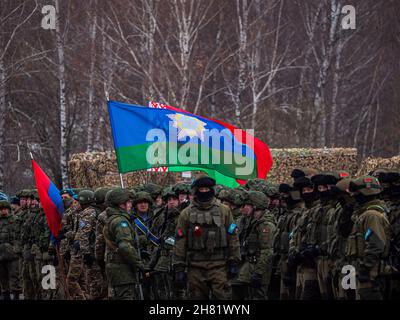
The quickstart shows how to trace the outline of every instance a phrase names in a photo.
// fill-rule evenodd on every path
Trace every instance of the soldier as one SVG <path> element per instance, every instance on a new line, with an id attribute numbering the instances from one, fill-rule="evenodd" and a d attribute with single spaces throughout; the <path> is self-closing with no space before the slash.
<path id="1" fill-rule="evenodd" d="M 309 231 L 307 235 L 307 251 L 310 259 L 314 259 L 317 271 L 317 275 L 320 294 L 322 299 L 327 300 L 333 299 L 332 283 L 331 278 L 330 262 L 328 254 L 328 248 L 329 240 L 328 233 L 329 223 L 332 221 L 330 216 L 336 205 L 336 201 L 332 197 L 330 190 L 331 186 L 336 185 L 338 179 L 330 173 L 319 173 L 311 178 L 314 187 L 317 191 L 320 203 L 318 209 L 313 211 L 310 221 Z"/>
<path id="2" fill-rule="evenodd" d="M 328 252 L 329 256 L 332 261 L 332 286 L 335 300 L 354 300 L 354 290 L 350 289 L 345 290 L 341 284 L 344 276 L 342 272 L 342 267 L 351 263 L 347 261 L 346 254 L 347 242 L 353 226 L 353 222 L 351 218 L 355 207 L 355 201 L 348 190 L 351 179 L 349 177 L 345 177 L 336 184 L 335 188 L 331 188 L 331 190 L 336 196 L 338 202 L 332 215 L 331 218 L 333 222 L 331 229 L 328 229 L 328 235 L 329 241 Z"/>
<path id="3" fill-rule="evenodd" d="M 14 196 L 10 198 L 10 200 L 11 210 L 12 214 L 16 214 L 20 209 L 21 208 L 20 205 L 20 198 L 19 200 L 18 196 Z"/>
<path id="4" fill-rule="evenodd" d="M 19 298 L 20 290 L 18 274 L 19 265 L 18 256 L 14 250 L 14 237 L 15 235 L 13 225 L 13 221 L 11 213 L 11 207 L 8 201 L 4 200 L 0 200 L 0 283 L 1 293 L 3 300 L 11 300 L 10 291 L 13 295 L 13 299 L 18 300 Z"/>
<path id="5" fill-rule="evenodd" d="M 148 193 L 151 196 L 152 200 L 152 205 L 153 203 L 155 208 L 159 208 L 164 206 L 164 202 L 163 202 L 161 194 L 163 189 L 162 186 L 152 183 L 146 183 L 143 188 L 143 191 Z"/>
<path id="6" fill-rule="evenodd" d="M 35 258 L 36 248 L 36 244 L 34 247 L 34 237 L 33 232 L 34 222 L 39 212 L 38 203 L 33 190 L 29 190 L 28 194 L 26 195 L 30 197 L 27 199 L 28 211 L 25 220 L 22 226 L 21 237 L 21 242 L 23 245 L 23 252 L 22 250 L 23 260 L 22 275 L 24 298 L 29 300 L 38 299 L 39 287 L 38 276 L 36 272 Z"/>
<path id="7" fill-rule="evenodd" d="M 18 258 L 18 275 L 20 288 L 19 291 L 23 291 L 21 290 L 22 285 L 21 280 L 22 280 L 23 260 L 22 251 L 23 247 L 23 243 L 21 238 L 22 236 L 23 223 L 25 222 L 28 212 L 28 202 L 30 202 L 28 195 L 30 190 L 24 189 L 17 193 L 20 200 L 20 209 L 14 213 L 13 218 L 13 222 L 15 238 L 14 243 L 14 250 Z M 29 292 L 28 295 L 29 297 Z"/>
<path id="8" fill-rule="evenodd" d="M 135 291 L 135 286 L 138 282 L 138 277 L 137 272 L 143 269 L 143 264 L 137 253 L 138 249 L 136 245 L 134 227 L 132 226 L 130 213 L 132 205 L 130 191 L 120 188 L 114 188 L 108 195 L 108 199 L 110 207 L 106 209 L 107 213 L 107 219 L 104 228 L 104 234 L 106 242 L 106 272 L 111 295 L 111 299 L 120 300 L 133 300 L 137 298 Z"/>
<path id="9" fill-rule="evenodd" d="M 187 207 L 189 205 L 190 201 L 189 197 L 190 193 L 190 185 L 185 183 L 181 183 L 183 182 L 175 184 L 174 187 L 174 191 L 175 189 L 178 194 L 179 200 L 179 206 L 178 210 L 181 211 Z"/>
<path id="10" fill-rule="evenodd" d="M 390 251 L 388 261 L 388 266 L 390 273 L 388 271 L 386 284 L 387 288 L 385 298 L 393 300 L 397 300 L 400 299 L 400 174 L 398 170 L 392 169 L 378 169 L 373 172 L 372 175 L 377 177 L 382 186 L 381 199 L 386 202 L 387 211 L 387 215 L 390 225 L 391 234 L 390 243 Z"/>
<path id="11" fill-rule="evenodd" d="M 98 300 L 104 298 L 104 292 L 103 281 L 100 267 L 95 260 L 95 255 L 94 251 L 95 247 L 95 233 L 98 214 L 100 213 L 103 207 L 101 205 L 104 200 L 106 189 L 99 188 L 94 194 L 92 191 L 86 190 L 79 192 L 78 196 L 78 200 L 82 209 L 82 211 L 79 216 L 79 227 L 75 236 L 74 245 L 79 247 L 83 262 L 85 275 L 87 286 L 87 292 L 90 300 Z"/>
<path id="12" fill-rule="evenodd" d="M 67 284 L 70 298 L 74 300 L 86 300 L 87 296 L 85 291 L 92 289 L 92 294 L 94 294 L 93 289 L 87 281 L 87 271 L 92 267 L 94 258 L 91 251 L 89 238 L 90 238 L 95 226 L 95 210 L 90 206 L 94 201 L 94 193 L 89 190 L 83 190 L 78 193 L 79 211 L 78 216 L 79 218 L 78 227 L 74 235 L 71 256 L 67 278 Z M 86 286 L 80 284 L 84 281 L 82 281 L 81 278 L 85 279 Z"/>
<path id="13" fill-rule="evenodd" d="M 98 281 L 100 289 L 98 299 L 104 299 L 108 296 L 107 289 L 107 284 L 105 270 L 105 246 L 106 246 L 103 233 L 103 230 L 107 216 L 106 211 L 108 204 L 107 194 L 113 189 L 105 187 L 96 189 L 94 193 L 95 207 L 97 217 L 96 222 L 94 236 L 95 234 L 94 245 L 94 256 L 96 263 L 100 269 L 100 274 L 98 275 L 98 279 L 94 279 L 94 281 Z M 93 242 L 93 238 L 91 241 Z"/>
<path id="14" fill-rule="evenodd" d="M 181 212 L 178 221 L 174 251 L 173 265 L 175 273 L 175 282 L 178 287 L 185 287 L 187 277 L 189 297 L 196 300 L 209 299 L 211 294 L 214 299 L 225 300 L 231 296 L 227 281 L 227 272 L 233 270 L 237 273 L 237 264 L 239 260 L 239 246 L 237 237 L 235 233 L 236 226 L 233 222 L 233 218 L 229 208 L 217 201 L 214 192 L 215 180 L 207 176 L 200 176 L 192 183 L 193 200 L 189 206 Z"/>
<path id="15" fill-rule="evenodd" d="M 274 244 L 274 248 L 279 255 L 279 259 L 277 271 L 280 272 L 281 277 L 280 292 L 280 299 L 282 300 L 295 299 L 296 277 L 296 269 L 289 270 L 288 266 L 289 242 L 293 236 L 293 232 L 298 218 L 303 215 L 304 207 L 304 203 L 301 198 L 299 190 L 293 186 L 293 183 L 289 183 L 284 183 L 279 186 L 279 191 L 283 199 L 285 199 L 287 206 L 287 210 L 286 214 L 282 215 L 278 222 L 278 226 Z"/>
<path id="16" fill-rule="evenodd" d="M 150 274 L 153 274 L 154 283 L 155 290 L 153 290 L 155 294 L 155 299 L 168 300 L 176 298 L 182 298 L 182 292 L 173 287 L 172 266 L 172 252 L 175 242 L 175 231 L 179 214 L 178 205 L 179 207 L 179 197 L 177 192 L 174 188 L 170 187 L 163 191 L 163 201 L 167 203 L 158 217 L 154 221 L 152 229 L 153 234 L 159 238 L 160 242 L 160 246 L 153 251 L 151 259 L 149 263 Z"/>
<path id="17" fill-rule="evenodd" d="M 377 178 L 372 176 L 363 176 L 350 182 L 349 190 L 354 193 L 354 198 L 360 206 L 354 213 L 352 218 L 354 222 L 353 228 L 348 240 L 348 250 L 347 255 L 356 269 L 357 277 L 357 299 L 364 300 L 379 300 L 383 299 L 379 284 L 381 272 L 381 261 L 387 258 L 389 253 L 390 239 L 390 225 L 385 213 L 385 203 L 378 199 L 382 189 Z"/>
<path id="18" fill-rule="evenodd" d="M 134 211 L 135 218 L 139 219 L 147 230 L 151 230 L 153 225 L 154 213 L 152 209 L 153 200 L 151 196 L 148 192 L 142 191 L 137 193 L 133 201 Z M 134 225 L 137 231 L 139 239 L 140 257 L 146 267 L 149 263 L 154 246 L 151 242 L 148 237 L 148 232 L 144 228 L 140 228 Z M 143 281 L 143 293 L 146 300 L 150 299 L 152 291 L 150 278 L 144 278 Z"/>
<path id="19" fill-rule="evenodd" d="M 267 299 L 267 294 L 272 271 L 273 245 L 273 241 L 276 229 L 275 225 L 274 218 L 266 209 L 268 208 L 268 198 L 264 193 L 257 191 L 249 191 L 248 197 L 244 202 L 243 208 L 251 218 L 251 222 L 246 231 L 244 237 L 244 241 L 242 256 L 244 256 L 245 261 L 240 269 L 237 280 L 242 290 L 243 298 L 253 300 L 263 300 Z"/>
<path id="20" fill-rule="evenodd" d="M 319 299 L 320 295 L 315 262 L 314 257 L 315 251 L 313 247 L 310 248 L 308 244 L 308 238 L 309 225 L 311 218 L 319 208 L 319 203 L 316 191 L 311 181 L 311 177 L 317 173 L 312 169 L 304 169 L 306 170 L 294 169 L 291 175 L 294 179 L 294 187 L 300 190 L 300 194 L 305 204 L 305 209 L 302 213 L 302 216 L 298 218 L 295 229 L 293 231 L 293 235 L 289 243 L 289 249 L 288 266 L 289 270 L 297 269 L 296 290 L 296 298 L 303 300 L 310 300 Z"/>

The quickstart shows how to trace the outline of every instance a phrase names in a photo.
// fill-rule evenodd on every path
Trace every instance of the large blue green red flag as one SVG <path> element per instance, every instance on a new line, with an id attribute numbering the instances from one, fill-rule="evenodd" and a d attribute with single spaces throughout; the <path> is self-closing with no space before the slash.
<path id="1" fill-rule="evenodd" d="M 211 118 L 195 115 L 184 110 L 168 106 L 164 108 L 152 108 L 113 101 L 108 101 L 108 107 L 119 171 L 123 173 L 156 167 L 167 166 L 172 171 L 203 170 L 218 177 L 217 183 L 225 184 L 224 178 L 231 183 L 233 179 L 239 184 L 245 183 L 247 179 L 256 178 L 265 179 L 272 164 L 272 157 L 268 146 L 263 142 L 247 132 L 224 122 Z"/>
<path id="2" fill-rule="evenodd" d="M 34 160 L 32 158 L 32 165 L 34 173 L 35 180 L 41 205 L 44 211 L 49 228 L 54 239 L 57 239 L 59 233 L 61 229 L 61 222 L 64 211 L 64 207 L 61 196 L 60 197 L 60 192 L 57 188 Z"/>

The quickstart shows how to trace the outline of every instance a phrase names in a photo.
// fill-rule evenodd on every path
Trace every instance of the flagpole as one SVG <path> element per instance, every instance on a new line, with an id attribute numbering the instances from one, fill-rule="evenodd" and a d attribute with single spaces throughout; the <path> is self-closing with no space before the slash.
<path id="1" fill-rule="evenodd" d="M 55 241 L 55 247 L 57 258 L 60 268 L 62 281 L 63 283 L 65 295 L 68 301 L 69 300 L 70 300 L 69 290 L 68 289 L 66 281 L 66 276 L 65 271 L 64 262 L 60 254 L 59 247 L 59 242 Z M 31 160 L 35 160 L 34 159 L 32 152 L 30 150 L 28 142 L 27 141 L 27 146 Z"/>

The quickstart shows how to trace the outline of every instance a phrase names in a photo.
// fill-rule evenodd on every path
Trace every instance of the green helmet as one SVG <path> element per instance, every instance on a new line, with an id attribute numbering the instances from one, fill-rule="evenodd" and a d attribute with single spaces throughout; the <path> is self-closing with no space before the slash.
<path id="1" fill-rule="evenodd" d="M 144 185 L 142 184 L 138 184 L 140 185 L 133 186 L 132 188 L 136 193 L 142 191 L 144 191 Z"/>
<path id="2" fill-rule="evenodd" d="M 247 199 L 245 202 L 252 204 L 255 210 L 256 209 L 264 210 L 268 208 L 269 202 L 268 198 L 263 192 L 250 190 L 247 195 Z"/>
<path id="3" fill-rule="evenodd" d="M 178 194 L 176 190 L 172 187 L 168 187 L 164 189 L 162 193 L 162 199 L 165 201 L 167 201 L 169 197 L 171 197 L 178 198 Z"/>
<path id="4" fill-rule="evenodd" d="M 184 193 L 185 194 L 189 194 L 191 193 L 190 189 L 190 185 L 185 183 L 182 183 L 182 182 L 174 185 L 173 188 L 178 194 Z"/>
<path id="5" fill-rule="evenodd" d="M 230 203 L 233 204 L 234 204 L 233 193 L 231 189 L 223 188 L 219 193 L 218 197 L 221 201 L 225 201 Z"/>
<path id="6" fill-rule="evenodd" d="M 94 202 L 94 195 L 93 191 L 87 190 L 83 190 L 79 192 L 77 201 L 82 205 L 86 205 L 91 204 Z"/>
<path id="7" fill-rule="evenodd" d="M 257 179 L 252 179 L 248 180 L 245 186 L 245 187 L 247 190 L 251 190 L 263 192 L 263 193 L 268 194 L 268 191 L 271 186 L 267 185 L 266 181 L 261 179 L 255 178 Z"/>
<path id="8" fill-rule="evenodd" d="M 226 187 L 220 184 L 216 184 L 214 187 L 215 192 L 215 196 L 219 198 L 219 196 L 220 192 L 226 188 Z"/>
<path id="9" fill-rule="evenodd" d="M 135 205 L 140 202 L 142 201 L 146 201 L 147 202 L 151 205 L 153 202 L 153 200 L 151 196 L 148 192 L 142 191 L 141 191 L 137 193 L 133 202 L 133 205 Z"/>
<path id="10" fill-rule="evenodd" d="M 24 189 L 20 191 L 19 192 L 17 195 L 19 198 L 29 198 L 30 196 L 30 190 L 28 189 Z"/>
<path id="11" fill-rule="evenodd" d="M 271 185 L 269 185 L 266 194 L 269 197 L 273 197 L 275 198 L 279 197 L 279 186 Z"/>
<path id="12" fill-rule="evenodd" d="M 11 206 L 9 202 L 5 200 L 0 200 L 0 209 L 2 209 L 6 208 L 10 210 L 11 210 Z"/>
<path id="13" fill-rule="evenodd" d="M 108 187 L 99 187 L 101 188 L 97 188 L 94 193 L 94 200 L 96 204 L 103 204 L 105 201 L 106 194 L 112 189 Z"/>
<path id="14" fill-rule="evenodd" d="M 349 188 L 350 192 L 360 192 L 362 195 L 367 196 L 372 196 L 380 194 L 382 192 L 382 188 L 377 178 L 373 176 L 370 176 L 366 175 L 350 181 Z"/>
<path id="15" fill-rule="evenodd" d="M 152 198 L 155 199 L 161 194 L 163 189 L 162 186 L 152 183 L 148 183 L 144 185 L 144 191 L 151 195 Z"/>
<path id="16" fill-rule="evenodd" d="M 131 199 L 131 193 L 128 189 L 120 188 L 119 187 L 113 189 L 106 193 L 105 202 L 111 206 L 117 207 L 121 204 L 125 203 Z"/>

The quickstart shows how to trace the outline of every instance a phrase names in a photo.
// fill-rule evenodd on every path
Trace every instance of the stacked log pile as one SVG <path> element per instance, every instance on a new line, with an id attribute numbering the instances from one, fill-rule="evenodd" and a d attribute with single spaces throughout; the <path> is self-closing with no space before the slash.
<path id="1" fill-rule="evenodd" d="M 363 160 L 360 165 L 358 170 L 357 175 L 365 175 L 374 170 L 378 168 L 396 169 L 400 169 L 400 156 L 393 156 L 395 157 L 387 158 L 375 158 L 369 157 Z"/>
<path id="2" fill-rule="evenodd" d="M 339 170 L 343 169 L 349 171 L 353 177 L 358 171 L 357 154 L 357 150 L 350 148 L 312 149 L 294 148 L 292 149 L 271 149 L 274 161 L 274 163 L 267 177 L 267 181 L 271 183 L 280 183 L 290 180 L 290 173 L 295 168 L 308 167 L 312 167 L 318 170 L 325 171 Z M 120 184 L 120 180 L 115 156 L 114 152 L 94 152 L 92 153 L 84 153 L 74 154 L 69 162 L 69 175 L 71 186 L 79 188 L 86 187 L 95 188 L 101 186 L 114 186 Z M 124 174 L 123 179 L 126 186 L 131 186 L 152 181 L 151 182 L 163 185 L 174 183 L 181 180 L 181 173 L 165 172 L 165 173 L 142 171 Z M 371 166 L 369 161 L 367 166 L 364 161 L 361 167 Z"/>

